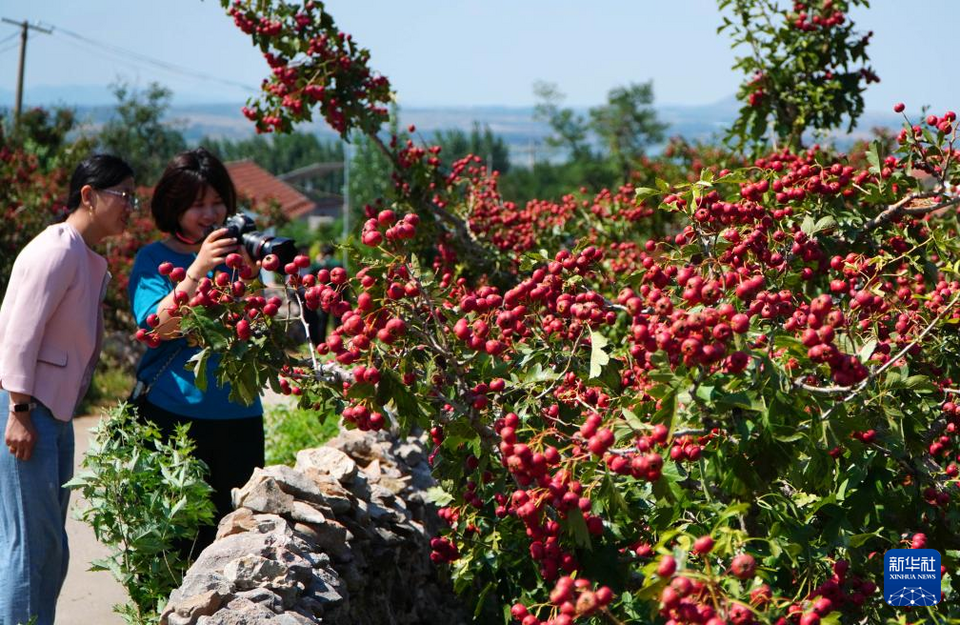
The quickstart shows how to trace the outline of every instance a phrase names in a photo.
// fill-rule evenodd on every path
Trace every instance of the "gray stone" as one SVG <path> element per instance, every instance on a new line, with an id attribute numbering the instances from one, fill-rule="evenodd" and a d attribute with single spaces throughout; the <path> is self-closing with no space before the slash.
<path id="1" fill-rule="evenodd" d="M 387 546 L 391 547 L 399 545 L 404 542 L 402 538 L 386 528 L 377 526 L 379 527 L 374 527 L 374 531 L 380 540 Z"/>
<path id="2" fill-rule="evenodd" d="M 342 484 L 350 484 L 357 475 L 357 466 L 355 461 L 342 451 L 331 447 L 322 447 L 313 449 L 302 450 L 298 452 L 295 466 L 297 470 L 306 472 L 307 469 L 314 469 L 321 473 L 329 474 Z"/>
<path id="3" fill-rule="evenodd" d="M 415 465 L 412 465 L 410 474 L 412 479 L 410 485 L 414 489 L 420 491 L 425 491 L 430 488 L 435 484 L 429 465 L 425 462 L 421 462 Z"/>
<path id="4" fill-rule="evenodd" d="M 264 605 L 242 598 L 235 598 L 222 609 L 213 615 L 202 617 L 196 625 L 276 625 L 276 614 Z"/>
<path id="5" fill-rule="evenodd" d="M 415 466 L 424 460 L 424 451 L 422 445 L 407 443 L 403 443 L 398 446 L 396 450 L 396 455 L 406 464 L 411 467 Z"/>
<path id="6" fill-rule="evenodd" d="M 193 596 L 174 604 L 170 601 L 161 615 L 160 621 L 161 625 L 195 625 L 201 617 L 214 614 L 230 595 L 218 593 L 215 589 Z"/>
<path id="7" fill-rule="evenodd" d="M 225 516 L 219 523 L 216 538 L 218 539 L 235 534 L 250 531 L 257 527 L 257 523 L 254 517 L 254 512 L 247 508 L 241 507 Z"/>
<path id="8" fill-rule="evenodd" d="M 391 506 L 397 498 L 392 491 L 378 484 L 371 484 L 370 489 L 371 493 L 370 497 L 370 501 L 380 504 L 380 505 Z"/>
<path id="9" fill-rule="evenodd" d="M 263 605 L 268 608 L 273 612 L 278 614 L 282 612 L 284 608 L 282 600 L 277 594 L 266 588 L 260 587 L 237 593 L 236 597 L 241 598 Z"/>
<path id="10" fill-rule="evenodd" d="M 172 592 L 170 598 L 170 603 L 178 603 L 186 599 L 212 591 L 224 597 L 229 595 L 233 589 L 229 581 L 222 575 L 216 572 L 191 567 L 186 574 L 180 587 Z"/>
<path id="11" fill-rule="evenodd" d="M 203 551 L 188 572 L 188 579 L 193 573 L 210 572 L 222 573 L 227 564 L 245 555 L 252 555 L 267 557 L 273 554 L 278 539 L 277 535 L 247 532 L 239 534 L 231 535 L 215 541 Z"/>
<path id="12" fill-rule="evenodd" d="M 372 520 L 380 524 L 393 523 L 400 520 L 399 515 L 391 509 L 382 506 L 372 501 L 367 504 L 367 513 Z"/>
<path id="13" fill-rule="evenodd" d="M 396 478 L 386 475 L 382 475 L 378 481 L 378 485 L 388 490 L 395 495 L 399 495 L 409 488 L 411 480 L 410 476 L 404 476 Z"/>
<path id="14" fill-rule="evenodd" d="M 304 474 L 314 481 L 322 495 L 324 504 L 330 507 L 334 514 L 343 514 L 349 512 L 353 506 L 353 502 L 354 496 L 347 490 L 336 480 L 330 476 L 315 469 L 307 469 Z"/>
<path id="15" fill-rule="evenodd" d="M 319 568 L 314 571 L 314 574 L 310 584 L 306 590 L 305 596 L 310 597 L 323 604 L 331 604 L 343 601 L 343 596 L 346 591 L 346 583 L 333 569 Z"/>
<path id="16" fill-rule="evenodd" d="M 372 493 L 370 485 L 365 474 L 359 473 L 350 484 L 346 485 L 350 492 L 357 498 L 362 500 L 369 501 Z"/>
<path id="17" fill-rule="evenodd" d="M 261 473 L 252 477 L 250 481 L 240 489 L 232 490 L 233 503 L 235 508 L 245 507 L 255 512 L 282 515 L 288 515 L 292 512 L 294 499 L 291 495 L 283 491 L 275 479 Z"/>
<path id="18" fill-rule="evenodd" d="M 380 460 L 375 459 L 365 466 L 361 468 L 362 472 L 372 484 L 376 482 L 381 478 L 382 473 Z"/>
<path id="19" fill-rule="evenodd" d="M 326 517 L 318 510 L 309 504 L 301 501 L 293 501 L 293 509 L 290 515 L 292 520 L 306 523 L 317 524 L 322 524 L 326 521 Z"/>
<path id="20" fill-rule="evenodd" d="M 224 575 L 238 589 L 247 590 L 275 583 L 282 583 L 288 579 L 288 572 L 286 568 L 281 562 L 255 555 L 246 555 L 232 561 L 225 566 Z"/>
<path id="21" fill-rule="evenodd" d="M 275 625 L 315 625 L 318 621 L 305 614 L 302 614 L 296 611 L 289 611 L 278 616 L 274 621 Z"/>
<path id="22" fill-rule="evenodd" d="M 349 531 L 341 524 L 329 518 L 322 525 L 315 525 L 297 524 L 294 529 L 308 535 L 311 543 L 320 551 L 328 554 L 339 561 L 349 557 L 351 551 L 348 542 L 350 535 Z"/>
<path id="23" fill-rule="evenodd" d="M 285 465 L 275 465 L 260 469 L 255 469 L 254 475 L 260 472 L 274 479 L 282 490 L 297 499 L 320 504 L 325 503 L 322 491 L 320 491 L 316 482 L 300 471 Z"/>

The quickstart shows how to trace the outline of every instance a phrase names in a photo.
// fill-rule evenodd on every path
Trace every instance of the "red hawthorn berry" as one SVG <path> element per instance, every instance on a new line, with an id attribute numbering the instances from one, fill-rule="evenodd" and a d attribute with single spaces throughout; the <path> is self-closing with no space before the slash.
<path id="1" fill-rule="evenodd" d="M 675 608 L 680 602 L 681 597 L 677 591 L 671 586 L 666 586 L 661 592 L 660 600 L 664 608 L 669 610 Z"/>
<path id="2" fill-rule="evenodd" d="M 170 279 L 175 282 L 179 282 L 183 281 L 186 277 L 186 270 L 181 267 L 175 267 L 169 271 L 169 275 Z"/>
<path id="3" fill-rule="evenodd" d="M 736 577 L 742 580 L 750 579 L 754 576 L 756 569 L 756 562 L 753 556 L 749 554 L 741 554 L 734 557 L 731 563 L 730 569 L 732 574 Z"/>
<path id="4" fill-rule="evenodd" d="M 714 539 L 708 534 L 697 539 L 694 543 L 694 551 L 699 554 L 707 554 L 713 549 L 714 543 Z"/>
<path id="5" fill-rule="evenodd" d="M 671 577 L 676 572 L 677 564 L 673 556 L 669 555 L 664 555 L 660 561 L 657 570 L 657 574 L 661 577 Z"/>
<path id="6" fill-rule="evenodd" d="M 819 625 L 821 621 L 820 615 L 815 612 L 809 612 L 802 615 L 799 622 L 799 625 Z"/>
<path id="7" fill-rule="evenodd" d="M 158 267 L 158 271 L 161 275 L 168 276 L 174 268 L 174 265 L 170 262 L 162 262 Z"/>
<path id="8" fill-rule="evenodd" d="M 272 254 L 268 254 L 262 259 L 261 263 L 261 267 L 265 270 L 273 272 L 279 268 L 280 260 L 276 255 Z"/>
<path id="9" fill-rule="evenodd" d="M 895 104 L 893 108 L 894 112 L 899 113 L 903 112 L 905 109 L 905 104 L 901 102 L 900 102 L 896 104 Z"/>
<path id="10" fill-rule="evenodd" d="M 229 267 L 235 269 L 239 269 L 244 263 L 243 258 L 240 254 L 232 253 L 228 254 L 225 260 L 225 264 Z"/>
<path id="11" fill-rule="evenodd" d="M 613 600 L 614 594 L 610 588 L 606 586 L 602 586 L 594 592 L 598 603 L 602 606 L 606 606 Z"/>
<path id="12" fill-rule="evenodd" d="M 749 330 L 750 318 L 746 314 L 738 313 L 731 317 L 730 326 L 733 331 L 738 334 L 744 334 Z"/>
<path id="13" fill-rule="evenodd" d="M 237 337 L 241 340 L 247 340 L 251 337 L 251 332 L 250 325 L 248 321 L 244 319 L 238 321 L 236 327 L 236 331 Z"/>

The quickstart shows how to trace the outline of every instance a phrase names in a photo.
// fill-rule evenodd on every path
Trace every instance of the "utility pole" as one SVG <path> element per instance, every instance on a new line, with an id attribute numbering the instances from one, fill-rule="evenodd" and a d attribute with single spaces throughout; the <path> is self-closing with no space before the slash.
<path id="1" fill-rule="evenodd" d="M 345 141 L 343 146 L 344 158 L 344 185 L 342 215 L 343 228 L 342 235 L 342 242 L 346 242 L 350 234 L 350 184 L 351 144 Z M 343 258 L 344 267 L 349 271 L 348 263 L 349 261 L 347 249 L 348 248 L 344 247 Z"/>
<path id="2" fill-rule="evenodd" d="M 21 27 L 21 38 L 19 60 L 18 78 L 16 92 L 16 99 L 14 113 L 14 121 L 15 125 L 19 123 L 22 109 L 23 84 L 24 80 L 25 62 L 26 49 L 28 37 L 28 31 L 31 29 L 47 34 L 51 34 L 52 30 L 43 28 L 29 24 L 26 20 L 19 22 L 3 17 L 2 22 L 15 25 Z"/>

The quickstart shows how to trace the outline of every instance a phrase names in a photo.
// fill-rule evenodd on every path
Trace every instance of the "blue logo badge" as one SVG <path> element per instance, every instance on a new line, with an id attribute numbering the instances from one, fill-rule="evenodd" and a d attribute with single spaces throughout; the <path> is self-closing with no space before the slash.
<path id="1" fill-rule="evenodd" d="M 886 552 L 884 558 L 884 599 L 890 606 L 933 606 L 940 602 L 941 594 L 941 557 L 939 551 L 932 549 L 893 549 Z"/>

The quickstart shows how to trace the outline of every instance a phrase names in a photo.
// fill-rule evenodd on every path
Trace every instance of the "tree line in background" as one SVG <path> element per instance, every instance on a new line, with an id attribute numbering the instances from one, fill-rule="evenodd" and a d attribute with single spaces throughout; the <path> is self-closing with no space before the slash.
<path id="1" fill-rule="evenodd" d="M 596 191 L 627 182 L 651 147 L 662 144 L 667 126 L 656 117 L 652 82 L 613 88 L 605 104 L 591 108 L 585 116 L 562 106 L 564 96 L 555 85 L 540 82 L 534 87 L 538 100 L 534 116 L 549 125 L 551 133 L 544 143 L 562 158 L 544 159 L 527 168 L 511 162 L 508 144 L 488 126 L 475 122 L 471 130 L 445 129 L 427 136 L 398 130 L 400 111 L 392 110 L 393 131 L 402 140 L 413 139 L 439 145 L 445 158 L 456 160 L 472 153 L 481 156 L 490 170 L 499 172 L 504 197 L 521 205 L 533 198 L 558 199 L 573 186 Z M 20 128 L 9 128 L 7 140 L 37 155 L 41 169 L 71 168 L 88 152 L 98 150 L 123 155 L 136 169 L 139 186 L 151 186 L 158 179 L 166 163 L 175 154 L 190 147 L 181 121 L 169 118 L 172 90 L 153 82 L 140 91 L 121 81 L 110 86 L 116 101 L 113 116 L 98 129 L 89 130 L 71 108 L 33 109 L 24 113 Z M 320 139 L 316 134 L 302 132 L 238 139 L 204 136 L 199 142 L 226 161 L 251 160 L 276 176 L 321 162 L 344 162 L 345 141 Z M 351 177 L 349 195 L 357 219 L 365 206 L 387 196 L 391 186 L 390 167 L 381 153 L 366 136 L 358 133 L 351 136 Z M 311 180 L 310 191 L 322 195 L 336 195 L 344 193 L 344 173 L 340 169 Z"/>

